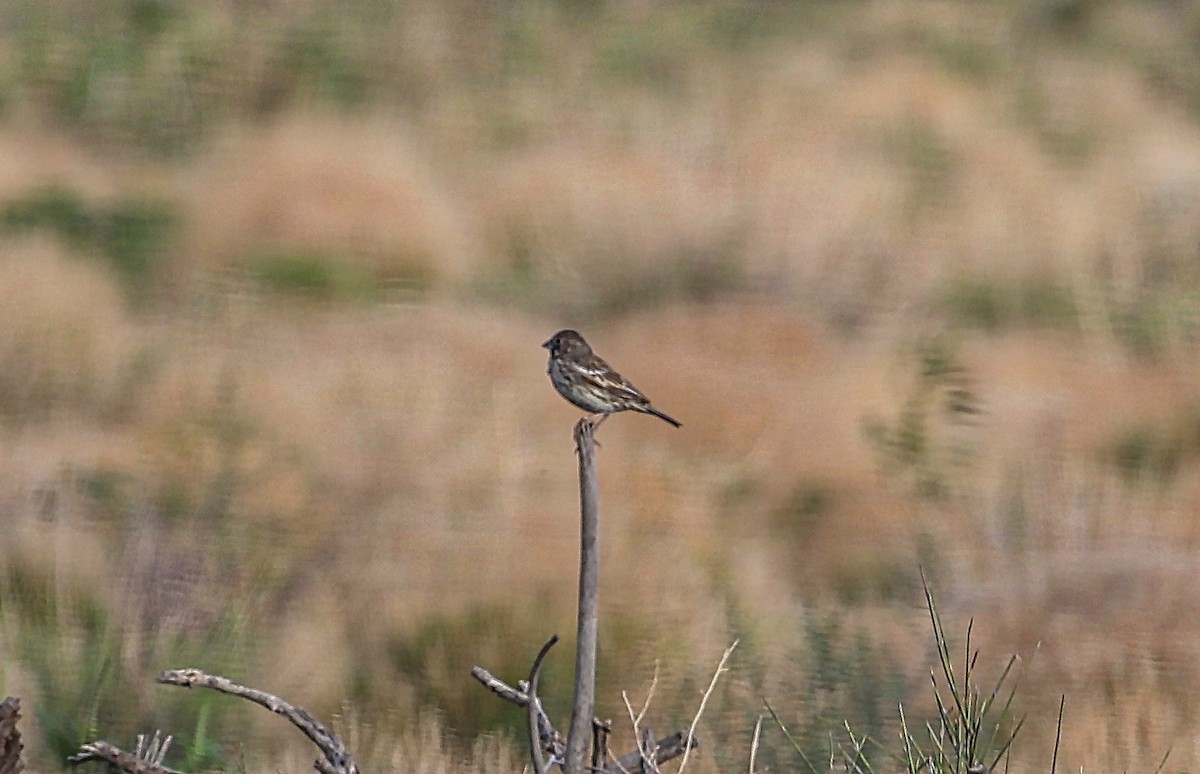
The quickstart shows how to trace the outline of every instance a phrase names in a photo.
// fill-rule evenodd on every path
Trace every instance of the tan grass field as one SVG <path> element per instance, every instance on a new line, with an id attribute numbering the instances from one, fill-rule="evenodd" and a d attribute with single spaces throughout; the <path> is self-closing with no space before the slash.
<path id="1" fill-rule="evenodd" d="M 512 713 L 468 679 L 474 663 L 516 680 L 546 635 L 573 632 L 578 500 L 570 429 L 578 414 L 549 388 L 541 340 L 570 325 L 684 427 L 623 414 L 601 430 L 602 550 L 601 713 L 622 720 L 621 690 L 637 699 L 659 669 L 655 730 L 685 726 L 722 649 L 743 639 L 705 721 L 699 771 L 745 770 L 751 729 L 767 698 L 795 727 L 865 711 L 846 697 L 865 692 L 894 735 L 895 700 L 928 713 L 927 670 L 934 664 L 918 569 L 929 573 L 948 629 L 960 637 L 971 617 L 984 671 L 997 672 L 1012 652 L 1024 660 L 1017 709 L 1031 713 L 1014 752 L 1014 770 L 1049 770 L 1059 696 L 1068 697 L 1058 765 L 1076 771 L 1151 771 L 1170 748 L 1169 770 L 1190 771 L 1200 762 L 1200 634 L 1194 613 L 1200 603 L 1200 272 L 1200 125 L 1184 99 L 1147 85 L 1135 43 L 1178 55 L 1171 17 L 1159 6 L 1096 7 L 1085 42 L 1039 38 L 1015 4 L 889 1 L 814 16 L 745 50 L 696 44 L 710 6 L 610 9 L 583 25 L 556 4 L 531 4 L 528 18 L 500 20 L 476 5 L 460 25 L 433 3 L 412 3 L 374 34 L 398 33 L 376 50 L 349 25 L 337 44 L 412 77 L 369 82 L 373 103 L 337 111 L 270 67 L 263 37 L 221 81 L 239 105 L 283 92 L 280 110 L 248 118 L 232 108 L 189 153 L 167 159 L 114 145 L 115 125 L 61 126 L 21 99 L 0 125 L 0 198 L 9 202 L 58 185 L 99 211 L 145 196 L 170 202 L 179 225 L 144 300 L 131 300 L 120 270 L 50 228 L 5 234 L 0 242 L 0 570 L 0 691 L 63 714 L 80 707 L 82 729 L 120 744 L 156 723 L 195 729 L 196 696 L 163 697 L 151 678 L 184 659 L 285 696 L 336 722 L 369 770 L 512 772 L 524 761 Z M 221 759 L 253 771 L 306 768 L 312 755 L 272 718 L 212 704 Z M 267 30 L 308 19 L 303 3 L 243 19 L 231 3 L 188 19 L 216 41 L 240 24 Z M 951 413 L 918 375 L 929 341 L 940 342 L 975 411 Z M 60 674 L 105 674 L 73 703 L 38 669 L 48 660 Z M 548 667 L 553 711 L 566 707 L 570 641 Z M 643 24 L 667 29 L 666 62 L 634 58 Z M 501 32 L 527 35 L 532 64 L 510 64 Z M 39 767 L 57 765 L 48 744 L 29 744 Z M 31 740 L 53 723 L 28 711 Z M 314 298 L 301 271 L 329 281 Z M 775 770 L 791 770 L 777 731 Z M 613 76 L 632 62 L 652 76 Z"/>

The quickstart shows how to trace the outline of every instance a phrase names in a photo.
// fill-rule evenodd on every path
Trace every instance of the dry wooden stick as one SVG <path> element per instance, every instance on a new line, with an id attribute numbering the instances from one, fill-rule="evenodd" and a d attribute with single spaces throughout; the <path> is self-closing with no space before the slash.
<path id="1" fill-rule="evenodd" d="M 478 666 L 472 668 L 472 676 L 502 698 L 528 710 L 531 754 L 540 749 L 549 751 L 558 760 L 565 774 L 584 774 L 598 770 L 597 760 L 604 762 L 606 755 L 597 755 L 598 736 L 594 726 L 599 574 L 599 496 L 595 452 L 598 445 L 594 438 L 595 423 L 585 417 L 574 426 L 574 438 L 579 462 L 581 530 L 578 624 L 574 690 L 571 719 L 565 744 L 546 716 L 533 690 L 523 691 L 509 686 Z M 699 715 L 716 682 L 715 674 L 691 728 L 657 741 L 641 739 L 637 728 L 646 710 L 645 705 L 640 715 L 627 706 L 634 724 L 638 748 L 599 770 L 611 774 L 629 771 L 636 767 L 644 771 L 681 755 L 686 763 L 688 752 L 698 745 L 693 735 Z M 540 764 L 535 758 L 533 767 L 540 769 Z M 593 749 L 588 756 L 589 740 Z M 717 674 L 722 671 L 724 658 Z"/>
<path id="2" fill-rule="evenodd" d="M 80 752 L 68 758 L 68 763 L 76 765 L 91 761 L 104 761 L 120 770 L 134 774 L 182 774 L 182 773 L 155 762 L 124 751 L 105 741 L 96 741 L 84 745 L 80 748 Z"/>
<path id="3" fill-rule="evenodd" d="M 314 761 L 314 767 L 323 774 L 359 774 L 358 766 L 342 741 L 306 711 L 272 694 L 235 683 L 224 677 L 189 668 L 166 671 L 156 679 L 158 683 L 187 687 L 204 687 L 251 701 L 283 716 L 304 733 L 324 753 L 324 758 Z"/>
<path id="4" fill-rule="evenodd" d="M 698 741 L 693 735 L 690 739 L 687 730 L 681 730 L 667 737 L 661 738 L 654 742 L 655 752 L 653 758 L 655 764 L 660 765 L 680 756 L 685 753 L 685 743 L 691 748 L 698 747 Z M 614 774 L 621 772 L 638 772 L 642 757 L 642 751 L 640 746 L 615 760 L 605 771 Z"/>
<path id="5" fill-rule="evenodd" d="M 595 454 L 594 425 L 590 419 L 584 417 L 574 427 L 574 437 L 578 459 L 580 489 L 581 541 L 574 693 L 564 770 L 567 774 L 586 774 L 589 761 L 588 750 L 595 704 L 600 549 L 599 544 L 599 488 Z"/>
<path id="6" fill-rule="evenodd" d="M 509 685 L 481 667 L 476 666 L 471 669 L 472 677 L 501 698 L 523 709 L 528 705 L 528 697 L 525 692 Z M 655 762 L 660 765 L 684 754 L 689 732 L 685 729 L 655 741 L 656 750 Z M 562 736 L 554 729 L 539 702 L 538 706 L 539 720 L 539 731 L 545 751 L 561 759 L 565 750 L 565 743 Z M 611 774 L 636 771 L 641 761 L 640 749 L 635 749 L 616 759 L 603 770 Z M 699 741 L 693 735 L 689 745 L 692 749 L 699 746 Z"/>
<path id="7" fill-rule="evenodd" d="M 760 737 L 762 725 L 764 719 L 761 713 L 757 719 L 754 729 L 749 757 L 748 774 L 755 774 L 755 768 L 757 752 L 760 742 Z"/>
<path id="8" fill-rule="evenodd" d="M 521 708 L 526 708 L 529 704 L 529 698 L 526 692 L 510 686 L 480 666 L 474 666 L 471 672 L 472 676 L 485 687 L 501 698 Z M 566 745 L 563 737 L 553 726 L 545 712 L 540 700 L 536 700 L 538 734 L 542 744 L 542 748 L 552 756 L 561 760 L 565 754 Z"/>
<path id="9" fill-rule="evenodd" d="M 632 710 L 627 697 L 623 690 L 622 697 L 628 712 L 630 713 L 636 735 L 637 729 L 645 717 L 655 694 L 659 678 L 659 671 L 660 665 L 657 659 L 655 662 L 654 671 L 647 693 L 640 710 L 634 719 L 632 714 Z"/>
<path id="10" fill-rule="evenodd" d="M 592 766 L 592 770 L 602 770 L 607 762 L 608 758 L 608 739 L 612 731 L 611 721 L 601 721 L 597 719 L 593 719 Z"/>
<path id="11" fill-rule="evenodd" d="M 526 715 L 527 721 L 527 729 L 531 760 L 535 774 L 544 774 L 549 770 L 549 766 L 546 762 L 543 753 L 539 729 L 538 709 L 540 705 L 537 692 L 542 663 L 551 648 L 559 639 L 557 635 L 553 635 L 543 646 L 537 655 L 531 667 L 528 680 Z"/>
<path id="12" fill-rule="evenodd" d="M 160 730 L 156 730 L 152 736 L 137 734 L 134 755 L 139 758 L 150 761 L 157 765 L 162 765 L 166 755 L 173 741 L 173 736 L 168 735 L 164 738 Z"/>
<path id="13" fill-rule="evenodd" d="M 735 641 L 725 650 L 714 672 L 707 688 L 702 696 L 700 704 L 687 732 L 689 743 L 685 749 L 677 774 L 682 774 L 686 767 L 692 747 L 690 742 L 693 738 L 695 729 L 702 715 L 720 677 L 726 670 L 726 664 L 729 658 L 738 645 L 740 640 Z"/>
<path id="14" fill-rule="evenodd" d="M 637 770 L 643 774 L 649 774 L 657 771 L 657 763 L 654 758 L 657 749 L 653 734 L 649 728 L 643 729 L 641 723 L 648 709 L 657 681 L 657 669 L 655 679 L 652 683 L 642 707 L 641 711 L 635 714 L 626 692 L 622 691 L 622 699 L 630 721 L 639 757 L 639 765 Z M 620 771 L 624 774 L 625 770 L 623 766 Z"/>

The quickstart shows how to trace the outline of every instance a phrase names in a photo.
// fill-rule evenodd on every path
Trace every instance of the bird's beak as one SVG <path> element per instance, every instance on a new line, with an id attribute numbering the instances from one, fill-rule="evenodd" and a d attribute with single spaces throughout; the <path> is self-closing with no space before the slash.
<path id="1" fill-rule="evenodd" d="M 553 339 L 551 339 L 546 341 L 541 345 L 544 349 L 545 348 L 549 349 L 551 345 Z"/>

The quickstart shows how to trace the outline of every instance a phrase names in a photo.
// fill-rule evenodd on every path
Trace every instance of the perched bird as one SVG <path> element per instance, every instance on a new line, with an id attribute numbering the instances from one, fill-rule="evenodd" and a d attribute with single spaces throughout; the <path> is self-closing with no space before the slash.
<path id="1" fill-rule="evenodd" d="M 591 348 L 579 333 L 569 329 L 559 331 L 541 345 L 549 350 L 548 373 L 554 386 L 560 395 L 576 406 L 601 417 L 597 426 L 613 413 L 629 410 L 656 416 L 676 427 L 680 427 L 680 422 L 652 406 L 647 397 L 593 352 Z"/>

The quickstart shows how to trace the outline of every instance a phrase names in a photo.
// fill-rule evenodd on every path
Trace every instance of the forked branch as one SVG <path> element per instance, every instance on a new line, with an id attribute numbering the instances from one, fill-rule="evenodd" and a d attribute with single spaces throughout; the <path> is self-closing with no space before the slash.
<path id="1" fill-rule="evenodd" d="M 475 666 L 470 673 L 478 682 L 501 698 L 521 708 L 528 707 L 529 697 L 525 690 L 513 687 L 481 667 Z M 537 706 L 539 738 L 546 753 L 560 760 L 565 752 L 565 740 L 553 727 L 539 700 Z M 683 729 L 654 742 L 655 752 L 654 759 L 658 766 L 683 755 L 687 748 L 688 730 Z M 612 774 L 638 771 L 641 760 L 641 750 L 635 749 L 618 758 L 600 770 Z M 689 745 L 693 749 L 699 746 L 698 740 L 693 736 Z"/>
<path id="2" fill-rule="evenodd" d="M 471 671 L 472 677 L 501 698 L 521 708 L 527 708 L 530 703 L 529 696 L 525 690 L 513 687 L 496 677 L 482 667 L 476 666 Z M 563 737 L 553 726 L 539 700 L 535 700 L 534 705 L 536 709 L 538 734 L 543 750 L 553 758 L 562 759 L 565 754 L 566 745 Z"/>

